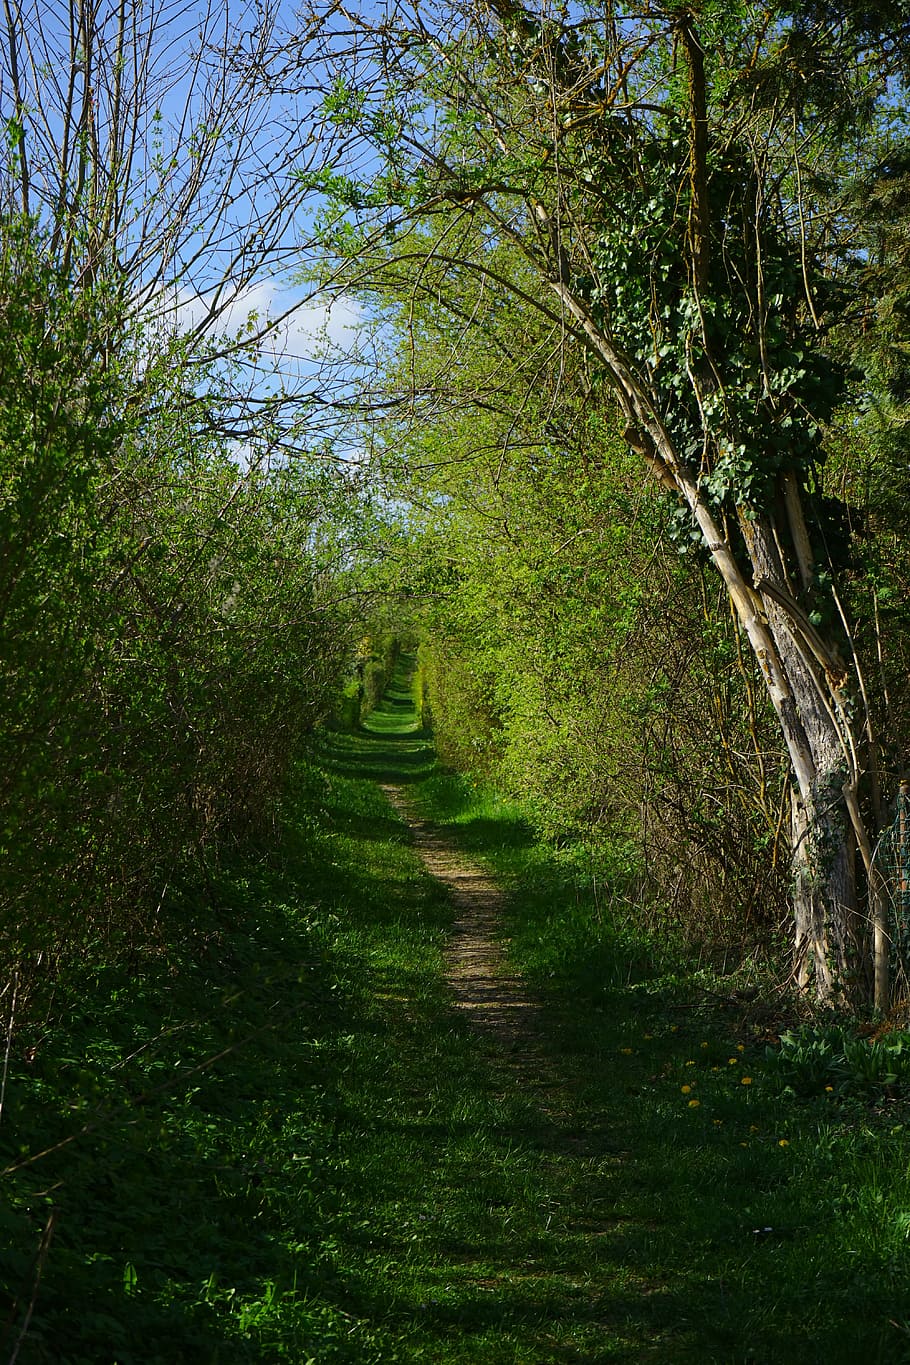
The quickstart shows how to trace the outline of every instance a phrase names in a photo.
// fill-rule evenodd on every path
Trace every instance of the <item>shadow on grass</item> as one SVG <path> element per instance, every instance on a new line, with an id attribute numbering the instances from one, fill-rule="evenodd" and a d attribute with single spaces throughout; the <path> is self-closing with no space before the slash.
<path id="1" fill-rule="evenodd" d="M 537 1043 L 563 1082 L 557 1129 L 546 1134 L 551 1178 L 538 1195 L 562 1221 L 563 1274 L 574 1278 L 577 1296 L 561 1297 L 546 1335 L 545 1360 L 710 1361 L 725 1365 L 788 1365 L 907 1361 L 910 1255 L 906 1242 L 884 1230 L 910 1193 L 903 1177 L 882 1214 L 882 1181 L 890 1186 L 888 1143 L 901 1144 L 901 1130 L 862 1104 L 839 1114 L 833 1095 L 803 1106 L 762 1082 L 766 1036 L 743 1029 L 714 1002 L 725 1000 L 722 982 L 702 992 L 674 951 L 643 937 L 610 901 L 609 878 L 598 868 L 598 895 L 592 893 L 590 870 L 529 841 L 519 831 L 497 830 L 486 796 L 443 774 L 425 787 L 424 814 L 443 822 L 455 842 L 495 867 L 512 892 L 504 926 L 514 962 L 545 1004 Z M 527 1285 L 519 1267 L 513 1305 L 522 1304 Z M 544 1266 L 534 1258 L 535 1273 L 555 1273 L 559 1252 Z M 587 1322 L 601 1322 L 604 1336 L 586 1338 Z M 844 1204 L 846 1172 L 854 1171 L 854 1193 Z M 856 1123 L 870 1125 L 858 1154 Z"/>
<path id="2" fill-rule="evenodd" d="M 435 767 L 435 752 L 431 740 L 423 736 L 406 736 L 385 735 L 361 730 L 354 734 L 333 733 L 323 736 L 320 747 L 320 758 L 330 772 L 358 779 L 368 779 L 395 785 L 422 782 Z"/>
<path id="3" fill-rule="evenodd" d="M 324 780 L 302 773 L 295 820 L 278 857 L 239 859 L 215 878 L 209 904 L 174 903 L 159 957 L 137 973 L 103 971 L 72 992 L 70 1016 L 13 1061 L 0 1132 L 0 1162 L 9 1163 L 91 1125 L 85 1137 L 6 1179 L 0 1215 L 0 1290 L 17 1298 L 6 1355 L 20 1330 L 36 1285 L 35 1308 L 19 1365 L 170 1365 L 293 1361 L 502 1365 L 611 1361 L 759 1365 L 906 1361 L 905 1339 L 892 1323 L 907 1317 L 907 1243 L 884 1242 L 877 1259 L 835 1242 L 836 1221 L 850 1210 L 840 1183 L 836 1202 L 799 1154 L 813 1131 L 739 1079 L 759 1050 L 740 1051 L 727 1023 L 677 1006 L 643 944 L 584 898 L 578 876 L 537 853 L 528 827 L 449 799 L 453 838 L 493 859 L 516 888 L 508 927 L 522 968 L 547 1002 L 540 1046 L 550 1050 L 558 1083 L 509 1067 L 498 1047 L 454 1013 L 439 959 L 452 912 L 441 890 L 420 871 L 374 781 L 417 782 L 433 768 L 426 737 L 388 732 L 323 737 Z M 51 1209 L 58 1209 L 54 1238 L 38 1283 L 36 1251 Z"/>
<path id="4" fill-rule="evenodd" d="M 0 1146 L 3 1164 L 20 1161 L 23 1136 L 33 1152 L 60 1142 L 67 1145 L 4 1180 L 13 1220 L 8 1254 L 0 1255 L 0 1282 L 9 1293 L 12 1321 L 7 1350 L 22 1332 L 26 1308 L 36 1287 L 34 1312 L 18 1357 L 21 1365 L 118 1360 L 170 1365 L 181 1362 L 258 1361 L 276 1329 L 304 1360 L 311 1323 L 301 1311 L 278 1313 L 279 1303 L 325 1293 L 332 1280 L 321 1246 L 330 1234 L 336 1197 L 330 1155 L 337 1105 L 331 1082 L 332 1044 L 343 1014 L 332 986 L 331 954 L 319 918 L 300 912 L 303 885 L 286 859 L 280 875 L 256 864 L 222 872 L 214 886 L 215 905 L 174 904 L 166 954 L 136 975 L 113 969 L 99 972 L 74 994 L 66 1024 L 41 1038 L 30 1067 L 10 1076 Z M 54 1237 L 38 1281 L 32 1254 L 51 1205 L 55 1210 Z"/>

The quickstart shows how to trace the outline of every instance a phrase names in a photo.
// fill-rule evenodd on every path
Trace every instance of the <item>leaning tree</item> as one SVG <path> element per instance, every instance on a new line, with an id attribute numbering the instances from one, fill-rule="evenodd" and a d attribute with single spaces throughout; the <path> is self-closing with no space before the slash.
<path id="1" fill-rule="evenodd" d="M 905 33 L 873 5 L 854 23 L 834 6 L 651 0 L 526 6 L 507 0 L 466 4 L 326 9 L 318 38 L 332 77 L 326 115 L 348 138 L 349 158 L 314 179 L 329 201 L 324 227 L 326 258 L 346 287 L 401 298 L 403 278 L 421 292 L 431 276 L 441 297 L 466 269 L 546 317 L 567 345 L 587 351 L 614 403 L 645 476 L 657 479 L 679 503 L 679 527 L 714 564 L 758 665 L 786 747 L 792 779 L 791 826 L 796 974 L 824 1000 L 860 993 L 863 962 L 871 946 L 876 1004 L 887 1002 L 887 929 L 875 891 L 873 847 L 877 810 L 863 782 L 877 764 L 870 693 L 838 577 L 843 564 L 841 511 L 822 486 L 823 429 L 844 394 L 844 370 L 827 340 L 849 310 L 847 287 L 855 243 L 847 189 L 862 168 L 866 139 L 900 79 Z M 521 269 L 505 270 L 478 243 L 509 244 Z M 476 244 L 468 257 L 457 249 L 460 236 Z"/>

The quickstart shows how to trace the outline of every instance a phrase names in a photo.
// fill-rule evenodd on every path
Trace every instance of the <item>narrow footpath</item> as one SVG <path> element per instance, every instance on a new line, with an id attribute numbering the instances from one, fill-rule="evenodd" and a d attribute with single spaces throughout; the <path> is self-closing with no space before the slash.
<path id="1" fill-rule="evenodd" d="M 418 815 L 404 788 L 382 782 L 381 791 L 409 826 L 415 849 L 427 871 L 445 886 L 457 914 L 445 953 L 446 973 L 458 1007 L 466 1011 L 472 1023 L 491 1034 L 504 1050 L 536 1049 L 539 1029 L 539 1006 L 533 1001 L 520 977 L 509 969 L 501 939 L 504 896 L 490 875 L 476 862 L 457 849 L 448 835 Z M 536 1059 L 543 1067 L 543 1056 Z"/>
<path id="2" fill-rule="evenodd" d="M 441 767 L 415 713 L 409 661 L 404 659 L 383 702 L 358 729 L 323 732 L 296 769 L 280 845 L 227 858 L 202 889 L 188 886 L 161 925 L 161 951 L 136 972 L 118 965 L 87 981 L 52 1028 L 37 1026 L 8 1057 L 0 1127 L 0 1365 L 649 1365 L 906 1365 L 910 1338 L 909 1104 L 824 1093 L 808 1101 L 771 1087 L 766 1066 L 767 1033 L 713 1003 L 717 998 L 592 891 L 589 868 L 542 845 L 515 808 Z"/>

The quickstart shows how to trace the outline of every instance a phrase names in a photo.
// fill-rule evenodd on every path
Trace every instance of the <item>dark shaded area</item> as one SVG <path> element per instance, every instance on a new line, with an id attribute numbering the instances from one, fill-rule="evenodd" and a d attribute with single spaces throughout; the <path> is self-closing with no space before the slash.
<path id="1" fill-rule="evenodd" d="M 471 820 L 468 793 L 443 777 L 423 787 L 424 813 L 440 830 L 510 869 L 515 888 L 505 924 L 526 980 L 544 1003 L 534 1048 L 505 1048 L 456 1013 L 439 962 L 453 910 L 403 847 L 409 833 L 366 777 L 431 768 L 428 740 L 391 733 L 324 737 L 322 774 L 304 765 L 281 851 L 221 868 L 207 897 L 172 902 L 159 961 L 139 975 L 108 972 L 84 980 L 65 1021 L 33 1030 L 13 1059 L 0 1131 L 0 1162 L 7 1164 L 89 1127 L 85 1136 L 3 1180 L 7 1200 L 0 1209 L 0 1287 L 7 1359 L 35 1300 L 21 1365 L 171 1365 L 183 1363 L 429 1360 L 491 1365 L 613 1361 L 766 1365 L 905 1361 L 910 1302 L 906 1239 L 886 1238 L 886 1191 L 882 1193 L 880 1254 L 852 1255 L 838 1229 L 851 1210 L 834 1136 L 848 1119 L 871 1162 L 880 1145 L 866 1110 L 783 1104 L 759 1087 L 762 1040 L 703 1005 L 586 895 L 583 878 L 531 848 L 526 828 L 511 820 Z M 35 1253 L 52 1207 L 57 1228 L 40 1272 Z M 814 1151 L 827 1124 L 831 1169 Z M 702 1107 L 692 1109 L 681 1085 L 693 1083 Z"/>
<path id="2" fill-rule="evenodd" d="M 341 1020 L 327 937 L 317 917 L 302 913 L 312 881 L 312 863 L 288 846 L 280 868 L 242 866 L 224 870 L 211 885 L 211 906 L 174 903 L 171 913 L 191 915 L 192 931 L 181 940 L 178 924 L 168 925 L 168 952 L 140 975 L 106 971 L 81 983 L 65 1022 L 25 1039 L 30 1065 L 11 1074 L 0 1136 L 0 1160 L 5 1166 L 58 1141 L 68 1144 L 4 1181 L 11 1204 L 8 1245 L 0 1253 L 1 1315 L 12 1317 L 2 1350 L 11 1351 L 33 1294 L 36 1309 L 18 1357 L 20 1362 L 185 1362 L 261 1359 L 258 1349 L 238 1338 L 230 1300 L 295 1284 L 300 1295 L 325 1287 L 326 1269 L 320 1244 L 332 1214 L 326 1159 L 334 1117 L 331 1093 L 332 1038 Z M 32 1255 L 50 1208 L 57 1209 L 55 1234 L 39 1277 Z M 289 1230 L 303 1207 L 308 1211 L 298 1253 L 290 1250 Z M 283 1151 L 292 1144 L 311 1156 L 305 1165 L 287 1166 Z"/>

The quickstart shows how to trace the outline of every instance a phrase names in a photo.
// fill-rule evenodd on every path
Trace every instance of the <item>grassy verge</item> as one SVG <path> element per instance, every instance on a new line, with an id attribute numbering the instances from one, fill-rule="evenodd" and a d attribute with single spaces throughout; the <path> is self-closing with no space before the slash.
<path id="1" fill-rule="evenodd" d="M 518 809 L 455 775 L 437 774 L 422 789 L 423 810 L 494 870 L 513 893 L 507 931 L 513 960 L 545 1003 L 549 1040 L 571 1092 L 572 1124 L 594 1157 L 585 1199 L 615 1255 L 609 1273 L 627 1274 L 644 1296 L 634 1310 L 644 1337 L 653 1332 L 655 1360 L 731 1362 L 893 1362 L 910 1360 L 910 1107 L 900 1090 L 875 1084 L 850 1094 L 818 1084 L 819 1095 L 800 1098 L 785 1091 L 767 1053 L 779 1023 L 759 1006 L 736 1006 L 723 982 L 685 967 L 669 946 L 643 942 L 622 918 L 621 902 L 609 909 L 609 882 L 595 893 L 590 872 L 533 841 Z"/>
<path id="2" fill-rule="evenodd" d="M 221 872 L 205 896 L 184 897 L 161 925 L 161 955 L 133 971 L 99 971 L 69 985 L 52 1022 L 37 1021 L 17 1032 L 7 1071 L 0 1127 L 0 1357 L 27 1362 L 179 1362 L 379 1360 L 382 1331 L 348 1247 L 359 1245 L 372 1218 L 355 1151 L 365 1094 L 352 1093 L 350 1076 L 363 1067 L 359 1044 L 372 1036 L 385 1012 L 420 1010 L 427 991 L 438 987 L 438 953 L 448 913 L 405 845 L 405 833 L 370 779 L 346 774 L 359 760 L 368 774 L 384 763 L 373 740 L 337 741 L 322 773 L 302 767 L 281 853 L 243 860 Z M 391 771 L 420 757 L 416 751 L 390 754 Z"/>
<path id="3" fill-rule="evenodd" d="M 761 1034 L 708 1005 L 708 997 L 593 900 L 569 864 L 536 845 L 516 813 L 452 777 L 432 776 L 432 752 L 414 724 L 403 676 L 363 733 L 325 737 L 320 771 L 303 767 L 282 852 L 224 869 L 207 898 L 172 907 L 159 959 L 134 973 L 100 972 L 80 983 L 53 1024 L 21 1032 L 10 1060 L 0 1125 L 0 1214 L 1 1359 L 28 1365 L 176 1365 L 180 1362 L 442 1362 L 446 1365 L 620 1361 L 762 1363 L 906 1361 L 908 1350 L 909 1145 L 899 1102 L 780 1099 L 763 1076 Z M 404 782 L 463 845 L 492 863 L 513 889 L 512 952 L 545 1002 L 548 1043 L 565 1084 L 556 1091 L 514 1084 L 490 1044 L 453 1013 L 441 966 L 450 907 L 413 858 L 405 831 L 374 782 Z"/>

